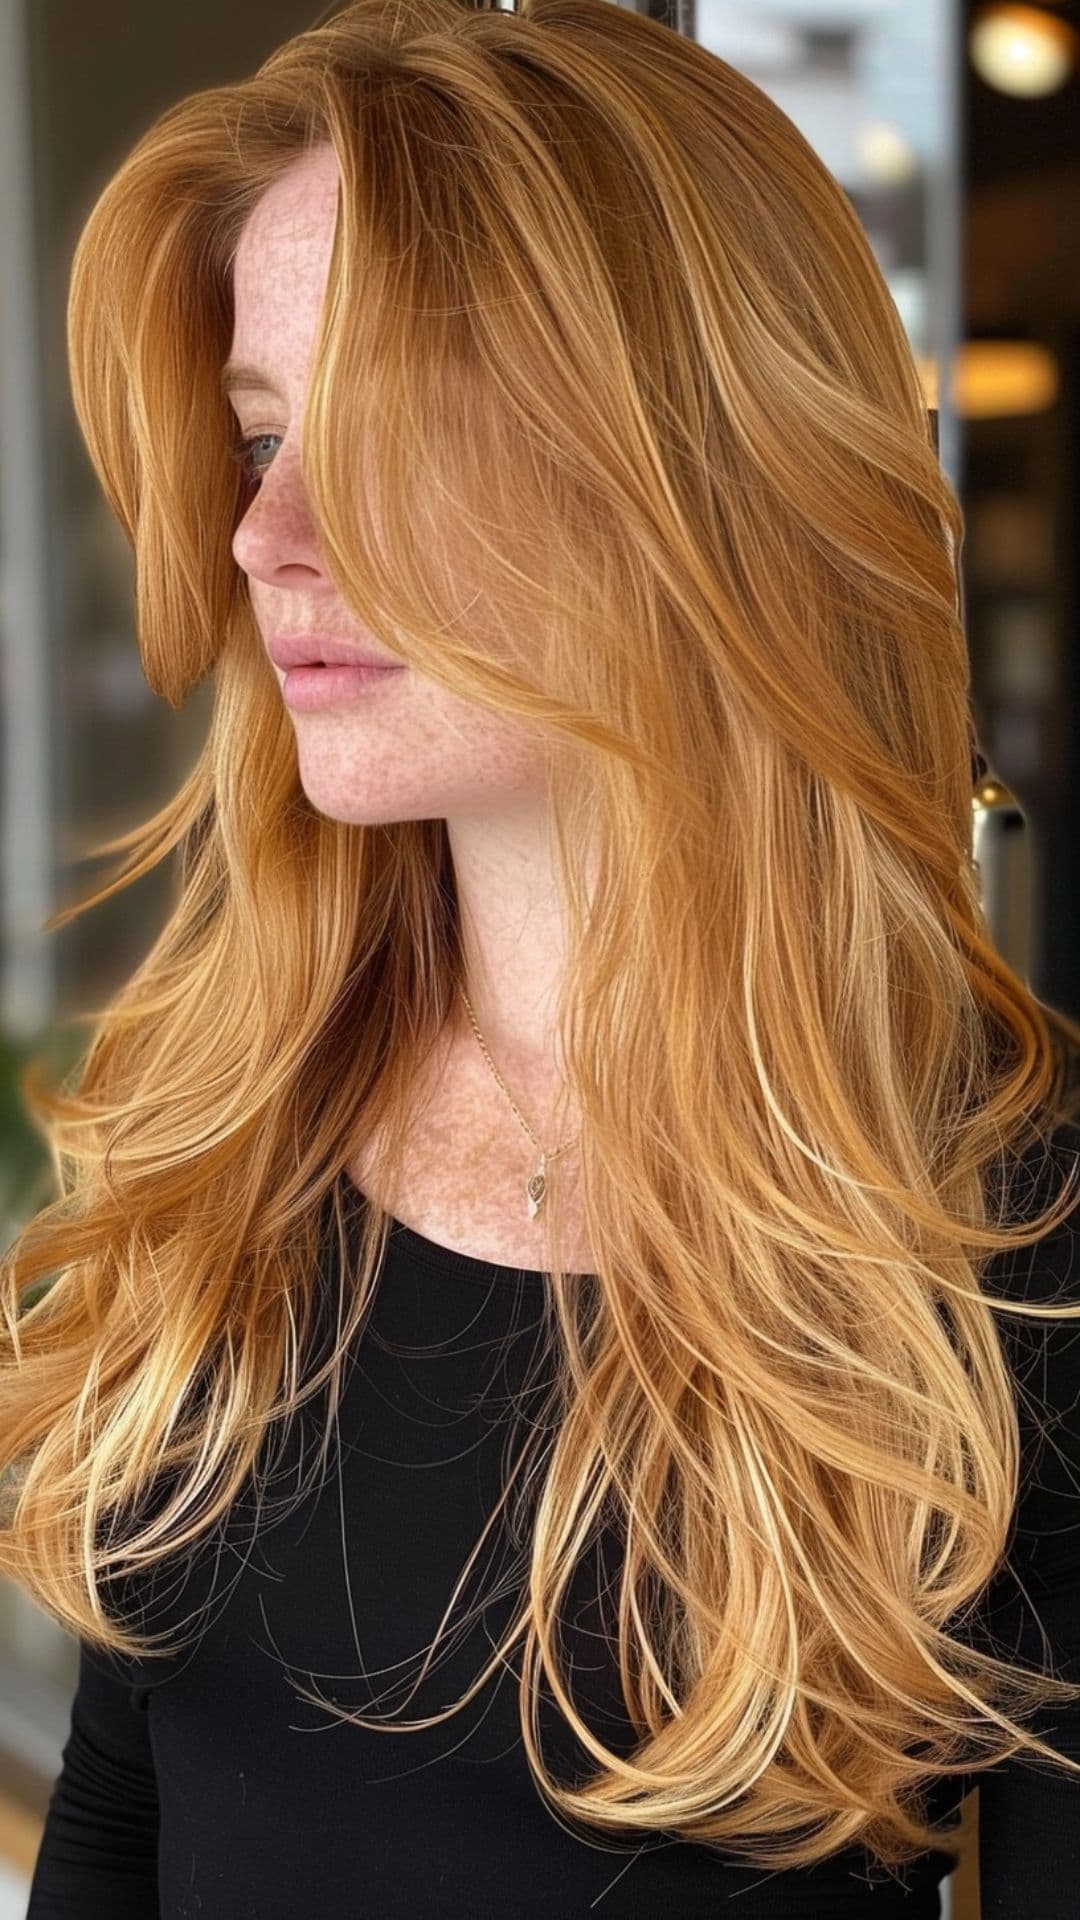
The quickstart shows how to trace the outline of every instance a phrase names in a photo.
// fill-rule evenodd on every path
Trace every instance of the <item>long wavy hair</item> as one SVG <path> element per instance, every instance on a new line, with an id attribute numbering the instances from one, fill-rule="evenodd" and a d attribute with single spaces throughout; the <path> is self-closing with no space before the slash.
<path id="1" fill-rule="evenodd" d="M 336 228 L 303 425 L 302 467 L 333 582 L 379 643 L 456 694 L 518 717 L 545 742 L 570 944 L 557 1029 L 581 1121 L 581 1188 L 596 1275 L 558 1268 L 558 1182 L 544 1252 L 554 1376 L 549 1429 L 513 1511 L 527 1566 L 511 1629 L 455 1712 L 519 1644 L 521 1732 L 536 1782 L 563 1816 L 612 1837 L 661 1829 L 778 1867 L 808 1864 L 855 1840 L 895 1865 L 934 1842 L 922 1795 L 932 1778 L 1027 1752 L 1079 1772 L 1017 1719 L 1080 1688 L 994 1658 L 954 1633 L 1001 1563 L 1019 1483 L 1018 1413 L 999 1316 L 1052 1310 L 990 1300 L 985 1263 L 1061 1224 L 1077 1197 L 1068 1183 L 1039 1215 L 1010 1219 L 993 1176 L 1046 1140 L 1060 1090 L 1063 1022 L 1006 963 L 987 930 L 973 856 L 972 711 L 958 577 L 963 515 L 936 456 L 914 355 L 865 234 L 846 196 L 789 118 L 745 76 L 686 37 L 608 0 L 537 0 L 517 17 L 438 0 L 357 0 L 286 43 L 250 78 L 195 93 L 161 115 L 99 192 L 73 256 L 68 335 L 74 407 L 101 485 L 134 550 L 138 641 L 148 684 L 175 708 L 211 672 L 215 697 L 205 746 L 174 799 L 99 852 L 119 856 L 101 889 L 52 918 L 54 929 L 177 854 L 175 899 L 163 931 L 92 1027 L 78 1070 L 46 1089 L 36 1068 L 23 1077 L 61 1192 L 25 1225 L 5 1257 L 0 1566 L 68 1630 L 124 1655 L 163 1651 L 107 1605 L 112 1581 L 147 1571 L 210 1533 L 301 1404 L 326 1386 L 332 1427 L 344 1351 L 366 1317 L 392 1217 L 372 1202 L 342 1290 L 331 1354 L 311 1368 L 320 1235 L 347 1249 L 345 1166 L 363 1140 L 398 1167 L 419 1069 L 446 1030 L 465 976 L 445 822 L 350 825 L 319 815 L 299 784 L 294 738 L 231 545 L 251 493 L 219 379 L 231 333 L 231 264 L 243 220 L 283 168 L 329 143 L 341 169 Z M 622 1528 L 617 1652 L 637 1749 L 620 1757 L 583 1723 L 560 1665 L 557 1610 L 575 1564 L 603 1522 Z M 532 1717 L 542 1675 L 596 1765 L 576 1787 L 548 1772 Z M 450 519 L 475 571 L 448 578 L 436 534 Z M 539 637 L 526 669 L 499 651 L 527 622 Z M 469 644 L 478 602 L 491 643 Z"/>

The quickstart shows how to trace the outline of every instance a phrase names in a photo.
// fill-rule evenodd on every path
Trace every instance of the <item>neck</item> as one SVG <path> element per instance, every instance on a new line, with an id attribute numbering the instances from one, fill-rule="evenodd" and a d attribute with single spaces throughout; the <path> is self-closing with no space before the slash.
<path id="1" fill-rule="evenodd" d="M 447 822 L 454 864 L 465 964 L 466 988 L 480 1032 L 499 1074 L 544 1146 L 551 1148 L 574 1130 L 556 1038 L 556 1009 L 565 967 L 565 924 L 552 850 L 549 814 L 536 803 L 490 817 L 455 817 Z M 476 1072 L 489 1078 L 493 1100 L 506 1101 L 484 1058 L 463 1003 L 454 1016 L 454 1047 L 464 1060 L 474 1055 Z M 558 1142 L 552 1137 L 551 1124 L 560 1126 Z"/>

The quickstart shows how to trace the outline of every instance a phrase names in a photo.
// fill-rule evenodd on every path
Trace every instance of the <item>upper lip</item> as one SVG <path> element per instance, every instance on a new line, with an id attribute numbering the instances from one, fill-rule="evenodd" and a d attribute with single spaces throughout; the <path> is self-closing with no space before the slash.
<path id="1" fill-rule="evenodd" d="M 312 664 L 339 664 L 357 666 L 385 667 L 400 666 L 401 662 L 381 658 L 365 652 L 329 634 L 311 633 L 283 633 L 274 634 L 268 644 L 268 653 L 275 664 L 283 669 Z"/>

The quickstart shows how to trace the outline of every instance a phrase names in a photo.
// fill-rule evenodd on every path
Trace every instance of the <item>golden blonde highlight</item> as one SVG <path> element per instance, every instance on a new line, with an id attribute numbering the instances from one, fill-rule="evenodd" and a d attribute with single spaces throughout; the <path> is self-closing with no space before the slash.
<path id="1" fill-rule="evenodd" d="M 278 49 L 250 79 L 185 98 L 144 134 L 92 206 L 72 263 L 68 333 L 74 404 L 92 462 L 135 555 L 138 640 L 148 684 L 175 707 L 212 671 L 216 692 L 206 745 L 181 789 L 151 820 L 99 849 L 123 858 L 108 883 L 49 922 L 55 929 L 177 854 L 176 900 L 156 943 L 104 1010 L 73 1084 L 24 1087 L 49 1138 L 60 1198 L 32 1219 L 5 1256 L 0 1565 L 68 1630 L 120 1653 L 160 1651 L 107 1605 L 111 1591 L 210 1534 L 248 1478 L 264 1441 L 328 1384 L 325 1468 L 342 1355 L 368 1311 L 390 1222 L 373 1204 L 350 1272 L 340 1174 L 362 1139 L 398 1165 L 417 1072 L 446 1029 L 464 973 L 444 822 L 351 826 L 319 815 L 301 790 L 291 729 L 231 549 L 245 501 L 219 378 L 231 327 L 229 268 L 244 219 L 285 167 L 329 143 L 341 173 L 336 229 L 303 426 L 302 466 L 333 581 L 380 643 L 453 691 L 531 724 L 551 749 L 553 815 L 571 937 L 558 1037 L 582 1120 L 582 1194 L 598 1267 L 593 1290 L 558 1268 L 558 1182 L 548 1212 L 549 1331 L 558 1362 L 548 1456 L 525 1477 L 513 1524 L 528 1563 L 520 1609 L 468 1699 L 521 1641 L 521 1729 L 533 1775 L 559 1815 L 616 1838 L 663 1829 L 774 1867 L 807 1865 L 858 1839 L 894 1865 L 934 1843 L 921 1798 L 935 1774 L 978 1770 L 1022 1750 L 1080 1771 L 1010 1717 L 1080 1692 L 965 1645 L 952 1633 L 1000 1565 L 1018 1488 L 1019 1426 L 997 1313 L 1069 1316 L 1077 1306 L 990 1302 L 987 1259 L 1031 1244 L 1068 1217 L 1076 1183 L 1019 1225 L 992 1198 L 994 1176 L 1042 1144 L 1061 1109 L 1064 1019 L 1047 1009 L 994 948 L 973 863 L 969 662 L 956 585 L 963 515 L 935 454 L 914 358 L 865 234 L 844 194 L 790 120 L 750 80 L 691 40 L 607 0 L 538 0 L 517 17 L 438 0 L 357 0 Z M 558 1604 L 584 1547 L 613 1516 L 625 1530 L 617 1652 L 638 1750 L 616 1755 L 584 1725 L 560 1667 Z M 535 1716 L 543 1676 L 597 1768 L 574 1788 L 548 1773 Z M 317 1260 L 332 1230 L 346 1277 L 331 1357 L 311 1370 Z M 455 531 L 454 579 L 438 534 Z"/>

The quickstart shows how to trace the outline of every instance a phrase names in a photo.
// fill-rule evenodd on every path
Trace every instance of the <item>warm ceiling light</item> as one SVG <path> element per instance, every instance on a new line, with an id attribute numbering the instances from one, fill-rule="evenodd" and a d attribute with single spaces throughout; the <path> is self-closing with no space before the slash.
<path id="1" fill-rule="evenodd" d="M 964 343 L 955 361 L 951 386 L 952 401 L 959 418 L 970 420 L 1024 416 L 1047 411 L 1059 398 L 1060 382 L 1058 363 L 1053 353 L 1038 343 L 1021 340 L 971 340 Z"/>
<path id="2" fill-rule="evenodd" d="M 962 343 L 952 361 L 949 383 L 949 409 L 960 419 L 969 420 L 1025 416 L 1049 410 L 1059 399 L 1060 381 L 1058 363 L 1051 351 L 1036 343 L 1018 340 L 973 340 Z M 941 409 L 938 361 L 932 356 L 916 356 L 927 408 Z"/>
<path id="3" fill-rule="evenodd" d="M 1074 73 L 1080 60 L 1080 37 L 1066 21 L 1034 6 L 995 3 L 979 9 L 969 32 L 968 47 L 973 68 L 986 83 L 1002 93 L 1023 98 L 1043 97 L 1060 89 Z"/>
<path id="4" fill-rule="evenodd" d="M 879 119 L 868 119 L 857 124 L 854 136 L 854 147 L 864 178 L 876 186 L 893 187 L 903 185 L 918 177 L 920 166 L 918 155 L 909 138 L 893 121 Z"/>

